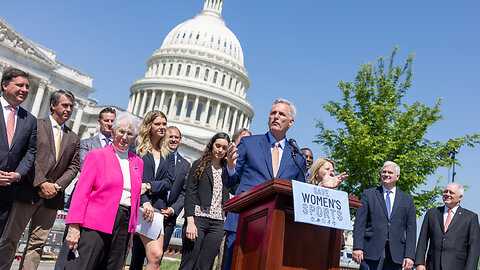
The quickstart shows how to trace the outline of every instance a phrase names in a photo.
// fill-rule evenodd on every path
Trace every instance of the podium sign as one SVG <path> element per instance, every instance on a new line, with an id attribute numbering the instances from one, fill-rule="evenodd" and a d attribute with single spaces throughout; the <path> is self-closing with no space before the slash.
<path id="1" fill-rule="evenodd" d="M 292 185 L 294 212 L 294 222 L 301 222 L 315 225 L 344 230 L 352 230 L 352 226 L 350 218 L 348 194 L 345 192 L 321 187 L 296 181 L 292 181 Z"/>

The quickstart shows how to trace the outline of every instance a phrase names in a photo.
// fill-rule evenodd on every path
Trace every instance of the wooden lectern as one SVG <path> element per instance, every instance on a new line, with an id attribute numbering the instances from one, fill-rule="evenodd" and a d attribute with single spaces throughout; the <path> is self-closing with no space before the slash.
<path id="1" fill-rule="evenodd" d="M 291 181 L 277 178 L 273 178 L 229 200 L 224 207 L 225 212 L 234 212 L 240 214 L 235 243 L 232 265 L 232 269 L 338 269 L 342 238 L 342 230 L 302 223 L 294 222 L 293 202 Z M 350 208 L 356 209 L 361 206 L 360 202 L 357 197 L 349 195 Z"/>

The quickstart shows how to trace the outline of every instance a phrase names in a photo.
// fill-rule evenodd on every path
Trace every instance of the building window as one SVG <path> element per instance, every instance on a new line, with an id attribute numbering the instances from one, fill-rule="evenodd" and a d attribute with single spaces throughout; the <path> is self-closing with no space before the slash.
<path id="1" fill-rule="evenodd" d="M 199 103 L 197 109 L 195 120 L 198 121 L 200 121 L 201 115 L 202 114 L 203 104 L 201 103 Z"/>
<path id="2" fill-rule="evenodd" d="M 178 64 L 178 67 L 176 75 L 179 76 L 181 72 L 182 64 Z"/>
<path id="3" fill-rule="evenodd" d="M 198 78 L 200 73 L 200 67 L 197 67 L 195 73 L 195 78 Z"/>
<path id="4" fill-rule="evenodd" d="M 177 104 L 177 107 L 176 116 L 180 116 L 182 108 L 183 103 L 183 99 L 180 99 Z"/>
<path id="5" fill-rule="evenodd" d="M 201 35 L 197 34 L 196 39 L 198 40 L 200 36 Z"/>
<path id="6" fill-rule="evenodd" d="M 225 83 L 226 76 L 225 73 L 222 77 L 221 86 L 223 87 Z"/>
<path id="7" fill-rule="evenodd" d="M 161 75 L 164 75 L 166 65 L 167 64 L 163 63 Z"/>
<path id="8" fill-rule="evenodd" d="M 189 65 L 187 65 L 186 73 L 185 76 L 188 77 L 190 73 L 191 66 Z"/>
<path id="9" fill-rule="evenodd" d="M 228 89 L 231 89 L 233 80 L 233 78 L 230 78 Z"/>
<path id="10" fill-rule="evenodd" d="M 209 69 L 206 69 L 205 72 L 204 77 L 204 81 L 207 81 L 208 79 L 209 73 Z"/>
<path id="11" fill-rule="evenodd" d="M 193 105 L 194 105 L 193 101 L 189 101 L 187 107 L 187 109 L 186 118 L 190 118 L 191 116 L 192 111 L 193 109 Z"/>
<path id="12" fill-rule="evenodd" d="M 240 82 L 236 81 L 235 86 L 235 90 L 234 88 L 235 92 L 237 92 L 238 88 L 238 83 Z"/>
<path id="13" fill-rule="evenodd" d="M 213 83 L 216 83 L 217 81 L 218 72 L 215 72 L 214 75 L 213 79 Z"/>
<path id="14" fill-rule="evenodd" d="M 173 65 L 174 64 L 170 64 L 168 75 L 170 75 L 168 76 L 172 75 Z"/>
<path id="15" fill-rule="evenodd" d="M 206 123 L 209 124 L 211 116 L 212 106 L 209 106 L 207 116 Z"/>

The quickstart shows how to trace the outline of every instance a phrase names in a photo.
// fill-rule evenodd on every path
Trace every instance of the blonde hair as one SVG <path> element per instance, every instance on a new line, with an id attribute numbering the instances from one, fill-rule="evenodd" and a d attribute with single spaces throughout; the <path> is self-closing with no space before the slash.
<path id="1" fill-rule="evenodd" d="M 335 169 L 335 164 L 333 160 L 326 158 L 320 157 L 315 161 L 310 170 L 310 178 L 309 183 L 311 184 L 318 185 L 318 183 L 322 182 L 323 179 L 320 179 L 320 177 L 318 174 L 319 171 L 322 166 L 327 162 L 329 162 Z"/>
<path id="2" fill-rule="evenodd" d="M 152 152 L 153 147 L 152 142 L 150 137 L 151 127 L 154 120 L 158 117 L 168 120 L 163 112 L 156 110 L 152 110 L 146 114 L 143 120 L 140 130 L 139 134 L 136 140 L 137 144 L 136 151 L 137 151 L 137 155 L 141 158 L 148 153 L 154 154 Z M 163 138 L 159 141 L 158 146 L 161 156 L 165 159 L 170 152 L 168 147 L 168 143 L 169 133 L 167 127 L 167 131 Z"/>

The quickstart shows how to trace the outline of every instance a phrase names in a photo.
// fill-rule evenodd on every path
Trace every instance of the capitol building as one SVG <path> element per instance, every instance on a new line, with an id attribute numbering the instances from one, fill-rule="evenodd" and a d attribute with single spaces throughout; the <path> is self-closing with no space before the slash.
<path id="1" fill-rule="evenodd" d="M 181 130 L 183 137 L 182 145 L 180 152 L 191 160 L 197 159 L 203 151 L 205 145 L 215 133 L 222 131 L 232 135 L 236 129 L 242 127 L 249 128 L 254 112 L 252 105 L 246 100 L 246 93 L 251 84 L 245 67 L 242 48 L 238 40 L 222 18 L 222 10 L 223 0 L 205 0 L 203 11 L 194 18 L 180 24 L 170 31 L 160 48 L 154 52 L 147 60 L 145 77 L 136 80 L 130 88 L 131 93 L 127 110 L 141 118 L 149 111 L 154 109 L 164 112 L 167 116 L 168 124 L 176 126 Z"/>

